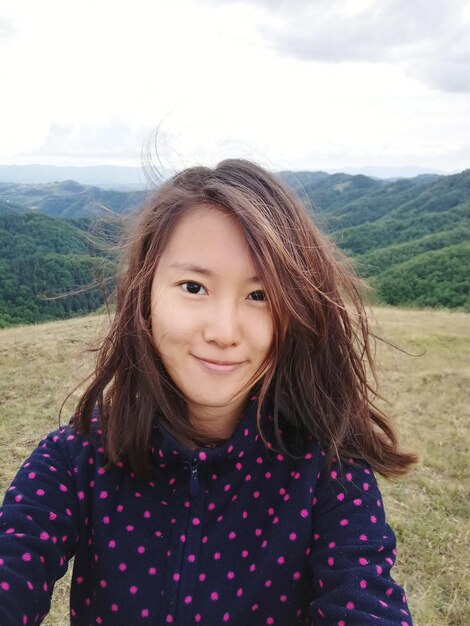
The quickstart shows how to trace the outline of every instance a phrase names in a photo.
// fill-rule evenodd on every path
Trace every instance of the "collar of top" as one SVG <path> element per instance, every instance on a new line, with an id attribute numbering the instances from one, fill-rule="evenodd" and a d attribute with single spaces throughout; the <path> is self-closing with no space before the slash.
<path id="1" fill-rule="evenodd" d="M 197 461 L 203 463 L 226 462 L 235 462 L 250 455 L 258 446 L 261 436 L 258 430 L 257 419 L 258 397 L 252 394 L 245 408 L 241 419 L 229 439 L 214 447 L 201 447 L 193 449 L 187 448 L 177 440 L 161 424 L 157 428 L 157 436 L 154 442 L 153 454 L 158 465 L 180 464 Z M 271 430 L 269 426 L 273 420 L 268 418 L 262 408 L 260 422 L 264 437 L 268 442 L 268 447 L 271 447 Z"/>

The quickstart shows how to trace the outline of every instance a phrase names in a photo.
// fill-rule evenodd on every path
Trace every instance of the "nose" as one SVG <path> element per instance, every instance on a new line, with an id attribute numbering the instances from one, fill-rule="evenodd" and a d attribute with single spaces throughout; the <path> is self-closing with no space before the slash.
<path id="1" fill-rule="evenodd" d="M 222 302 L 214 303 L 210 310 L 206 311 L 206 316 L 204 322 L 204 328 L 203 337 L 206 342 L 215 344 L 220 347 L 228 347 L 236 345 L 240 342 L 240 327 L 236 304 L 227 300 Z"/>

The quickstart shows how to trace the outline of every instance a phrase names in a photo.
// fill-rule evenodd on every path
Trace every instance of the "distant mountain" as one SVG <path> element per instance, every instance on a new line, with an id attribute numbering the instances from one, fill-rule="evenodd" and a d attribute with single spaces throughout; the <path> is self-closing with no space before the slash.
<path id="1" fill-rule="evenodd" d="M 0 182 L 9 182 L 27 184 L 41 184 L 71 180 L 77 181 L 81 184 L 124 190 L 130 190 L 134 189 L 141 190 L 147 187 L 146 177 L 142 169 L 137 167 L 111 166 L 106 165 L 81 167 L 77 166 L 56 166 L 34 164 L 30 165 L 0 165 Z"/>
<path id="2" fill-rule="evenodd" d="M 41 184 L 71 180 L 77 181 L 81 184 L 119 190 L 140 190 L 148 188 L 147 177 L 142 167 L 101 165 L 95 166 L 56 166 L 36 164 L 24 165 L 0 165 L 0 182 L 10 182 L 28 184 Z M 412 166 L 399 167 L 395 166 L 372 166 L 346 167 L 338 171 L 351 175 L 362 174 L 373 178 L 390 179 L 409 178 L 429 174 L 433 175 L 445 173 Z M 152 172 L 152 179 L 168 178 L 172 172 L 162 170 L 158 173 Z M 293 176 L 299 175 L 300 177 L 321 174 L 328 176 L 325 172 L 307 172 L 295 172 Z"/>
<path id="3" fill-rule="evenodd" d="M 83 185 L 71 180 L 66 181 L 41 184 L 0 183 L 0 202 L 17 204 L 29 209 L 53 216 L 70 218 L 83 217 L 92 217 L 112 211 L 118 213 L 129 213 L 142 203 L 146 193 L 142 191 L 125 191 L 108 190 L 88 185 Z"/>

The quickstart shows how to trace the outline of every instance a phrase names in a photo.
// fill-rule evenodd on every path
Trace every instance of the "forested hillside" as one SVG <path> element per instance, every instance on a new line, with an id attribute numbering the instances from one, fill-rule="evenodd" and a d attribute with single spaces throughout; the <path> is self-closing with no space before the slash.
<path id="1" fill-rule="evenodd" d="M 12 211 L 0 206 L 0 327 L 21 323 L 29 323 L 69 317 L 88 313 L 97 309 L 103 304 L 103 293 L 112 290 L 112 279 L 116 266 L 116 254 L 111 244 L 117 237 L 118 228 L 107 223 L 105 228 L 96 227 L 90 231 L 90 222 L 86 220 L 77 220 L 73 222 L 28 211 Z"/>
<path id="2" fill-rule="evenodd" d="M 451 176 L 419 176 L 413 179 L 394 181 L 373 180 L 364 176 L 350 176 L 341 174 L 308 180 L 308 175 L 303 182 L 303 189 L 314 211 L 328 231 L 346 253 L 355 258 L 358 272 L 369 281 L 375 290 L 375 302 L 397 305 L 460 308 L 470 311 L 470 169 L 459 174 Z"/>
<path id="3" fill-rule="evenodd" d="M 285 172 L 280 175 L 304 197 L 314 214 L 315 219 L 356 262 L 357 270 L 375 288 L 371 299 L 377 303 L 421 307 L 444 307 L 470 310 L 470 169 L 451 177 L 430 175 L 394 181 L 373 179 L 362 175 L 330 174 L 322 172 Z M 144 193 L 111 191 L 67 181 L 42 185 L 23 185 L 0 182 L 0 327 L 79 315 L 99 308 L 103 301 L 102 289 L 111 290 L 119 253 L 113 246 L 119 239 L 121 227 L 116 215 L 128 213 L 144 199 Z"/>

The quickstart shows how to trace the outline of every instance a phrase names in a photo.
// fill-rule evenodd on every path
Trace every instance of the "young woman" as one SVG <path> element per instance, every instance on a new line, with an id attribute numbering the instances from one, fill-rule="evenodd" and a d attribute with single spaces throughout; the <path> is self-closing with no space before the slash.
<path id="1" fill-rule="evenodd" d="M 100 349 L 96 369 L 70 425 L 47 436 L 21 468 L 8 491 L 0 515 L 0 623 L 5 626 L 39 624 L 48 612 L 54 582 L 66 572 L 68 560 L 75 555 L 70 612 L 72 625 L 239 625 L 411 626 L 412 622 L 403 591 L 389 575 L 395 559 L 395 536 L 386 521 L 374 470 L 386 476 L 402 475 L 416 458 L 399 450 L 391 423 L 374 404 L 369 372 L 373 370 L 369 331 L 357 278 L 346 268 L 336 248 L 320 233 L 300 200 L 277 178 L 250 162 L 228 159 L 213 169 L 199 167 L 185 170 L 158 189 L 151 202 L 141 212 L 118 279 L 116 314 Z"/>

